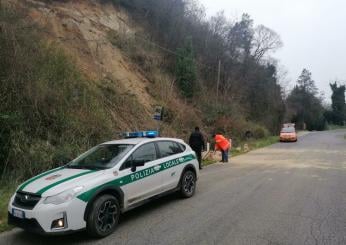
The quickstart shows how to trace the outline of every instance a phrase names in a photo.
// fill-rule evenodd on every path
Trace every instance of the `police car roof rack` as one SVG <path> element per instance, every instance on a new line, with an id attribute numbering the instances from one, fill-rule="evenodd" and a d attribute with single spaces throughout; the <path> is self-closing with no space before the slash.
<path id="1" fill-rule="evenodd" d="M 123 137 L 126 138 L 141 138 L 145 137 L 148 138 L 154 138 L 159 136 L 158 131 L 138 131 L 136 132 L 127 132 L 123 133 Z"/>

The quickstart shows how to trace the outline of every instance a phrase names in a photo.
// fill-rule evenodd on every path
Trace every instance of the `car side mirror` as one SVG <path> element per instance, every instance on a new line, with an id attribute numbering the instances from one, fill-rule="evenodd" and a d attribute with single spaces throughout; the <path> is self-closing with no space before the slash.
<path id="1" fill-rule="evenodd" d="M 131 171 L 134 172 L 136 171 L 137 167 L 144 166 L 147 161 L 143 159 L 138 159 L 140 160 L 133 160 L 132 163 Z"/>

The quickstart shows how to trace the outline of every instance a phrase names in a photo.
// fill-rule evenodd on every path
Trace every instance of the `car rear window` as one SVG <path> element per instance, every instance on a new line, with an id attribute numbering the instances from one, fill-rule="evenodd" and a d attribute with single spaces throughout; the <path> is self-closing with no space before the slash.
<path id="1" fill-rule="evenodd" d="M 283 133 L 294 133 L 295 132 L 295 128 L 291 127 L 287 128 L 284 128 L 280 131 Z"/>

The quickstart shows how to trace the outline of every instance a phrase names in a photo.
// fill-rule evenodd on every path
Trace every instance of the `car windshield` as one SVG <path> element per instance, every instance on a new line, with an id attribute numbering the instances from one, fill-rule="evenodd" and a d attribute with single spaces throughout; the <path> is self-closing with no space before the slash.
<path id="1" fill-rule="evenodd" d="M 66 167 L 70 168 L 91 169 L 106 169 L 114 167 L 124 156 L 129 150 L 133 148 L 133 145 L 125 144 L 102 144 L 104 145 L 99 145 L 91 149 L 69 163 Z"/>
<path id="2" fill-rule="evenodd" d="M 295 132 L 295 128 L 291 127 L 287 127 L 289 128 L 284 128 L 280 131 L 283 133 L 294 133 Z"/>

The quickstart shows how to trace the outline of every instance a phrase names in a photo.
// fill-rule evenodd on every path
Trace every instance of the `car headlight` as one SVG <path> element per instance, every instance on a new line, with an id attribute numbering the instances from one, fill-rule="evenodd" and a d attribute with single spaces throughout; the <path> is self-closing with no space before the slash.
<path id="1" fill-rule="evenodd" d="M 58 205 L 67 202 L 71 200 L 82 191 L 84 187 L 80 186 L 73 188 L 62 192 L 54 196 L 47 197 L 43 202 L 45 204 L 51 204 Z"/>

